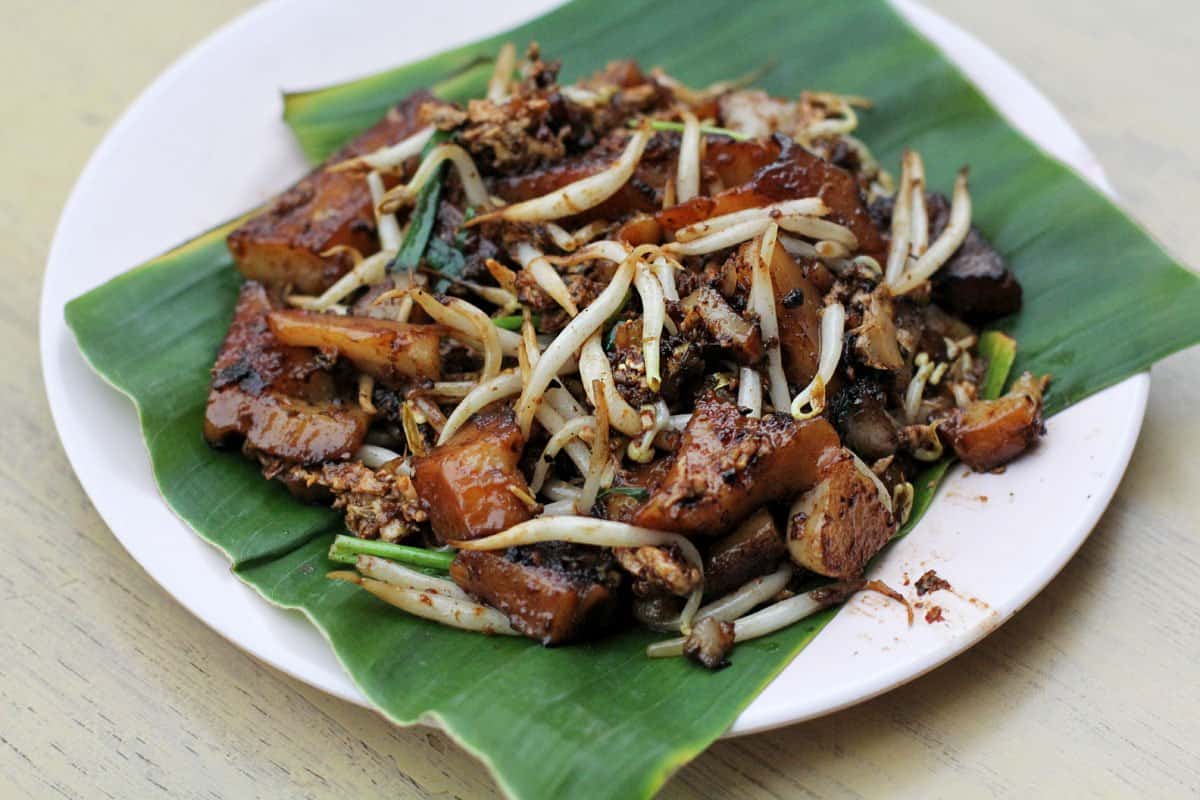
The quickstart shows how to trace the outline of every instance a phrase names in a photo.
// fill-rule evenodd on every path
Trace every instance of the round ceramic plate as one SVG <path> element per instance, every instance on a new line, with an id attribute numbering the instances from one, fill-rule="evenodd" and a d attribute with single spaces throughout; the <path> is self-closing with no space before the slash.
<path id="1" fill-rule="evenodd" d="M 86 167 L 63 212 L 49 259 L 40 314 L 43 369 L 53 415 L 71 463 L 100 514 L 133 557 L 179 602 L 239 647 L 302 681 L 353 702 L 366 704 L 319 633 L 300 616 L 273 607 L 233 576 L 221 555 L 189 531 L 168 509 L 156 491 L 132 404 L 89 371 L 62 319 L 65 302 L 207 228 L 276 194 L 306 170 L 303 160 L 280 117 L 280 87 L 310 87 L 352 78 L 481 37 L 541 13 L 554 3 L 541 0 L 501 3 L 442 0 L 422 18 L 385 23 L 404 14 L 402 4 L 381 0 L 360 1 L 353 16 L 323 0 L 293 0 L 262 5 L 213 35 L 159 77 L 111 130 Z M 945 621 L 908 627 L 901 607 L 868 592 L 855 599 L 737 720 L 730 733 L 747 733 L 815 717 L 881 693 L 916 677 L 966 649 L 1011 616 L 1052 579 L 1085 539 L 1115 491 L 1140 429 L 1150 380 L 1140 374 L 1049 420 L 1049 434 L 1034 454 L 1015 463 L 1002 475 L 966 475 L 958 467 L 917 531 L 889 550 L 876 575 L 912 594 L 908 581 L 933 568 L 954 587 L 933 595 Z M 901 1 L 899 9 L 969 75 L 1008 118 L 1050 152 L 1106 189 L 1100 168 L 1065 120 L 1027 81 L 981 43 L 929 11 Z"/>

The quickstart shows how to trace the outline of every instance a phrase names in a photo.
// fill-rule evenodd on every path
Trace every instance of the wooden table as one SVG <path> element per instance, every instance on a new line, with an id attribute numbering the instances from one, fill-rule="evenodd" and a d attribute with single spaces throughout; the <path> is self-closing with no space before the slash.
<path id="1" fill-rule="evenodd" d="M 5 352 L 0 420 L 0 521 L 8 555 L 0 564 L 0 770 L 4 797 L 224 797 L 492 797 L 496 792 L 485 771 L 444 736 L 428 729 L 398 729 L 366 710 L 324 695 L 254 661 L 201 624 L 146 577 L 97 516 L 68 468 L 44 400 L 36 350 L 39 280 L 56 219 L 75 176 L 109 125 L 151 79 L 182 51 L 247 5 L 243 0 L 183 4 L 128 0 L 119 4 L 8 0 L 0 42 L 4 101 L 0 111 L 0 233 L 5 245 L 0 317 Z M 741 797 L 1193 795 L 1200 791 L 1200 605 L 1193 585 L 1200 567 L 1200 349 L 1155 366 L 1146 426 L 1116 499 L 1081 552 L 1057 579 L 1017 617 L 963 657 L 895 693 L 817 721 L 716 745 L 668 783 L 664 797 Z M 1006 3 L 937 0 L 931 4 L 982 38 L 1029 75 L 1066 113 L 1099 155 L 1128 207 L 1184 261 L 1200 265 L 1200 122 L 1195 84 L 1200 7 L 1192 0 L 1151 0 L 1137 4 L 1083 0 L 1012 0 Z"/>

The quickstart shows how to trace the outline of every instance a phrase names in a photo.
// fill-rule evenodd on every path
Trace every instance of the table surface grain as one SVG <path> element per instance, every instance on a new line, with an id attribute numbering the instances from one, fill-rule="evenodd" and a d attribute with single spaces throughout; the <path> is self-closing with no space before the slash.
<path id="1" fill-rule="evenodd" d="M 247 6 L 245 1 L 81 3 L 64 0 L 7 0 L 0 38 L 0 175 L 0 240 L 5 240 L 0 330 L 7 341 L 0 397 L 0 523 L 8 556 L 0 564 L 0 795 L 38 797 L 493 797 L 497 792 L 484 770 L 442 734 L 423 728 L 397 729 L 368 710 L 331 698 L 253 660 L 201 624 L 149 579 L 104 526 L 69 469 L 45 403 L 37 357 L 37 298 L 52 231 L 73 180 L 105 131 L 142 88 L 184 50 Z M 1146 424 L 1117 497 L 1082 550 L 1045 592 L 982 644 L 932 674 L 876 700 L 810 723 L 717 744 L 668 782 L 663 797 L 1193 796 L 1200 792 L 1200 612 L 1192 582 L 1200 568 L 1200 423 L 1200 348 L 1155 366 Z M 1198 4 L 1191 0 L 1146 0 L 1140 3 L 1022 0 L 999 3 L 935 0 L 932 5 L 984 40 L 1031 77 L 1064 112 L 1095 150 L 1130 211 L 1187 264 L 1200 265 L 1200 115 L 1196 103 Z"/>

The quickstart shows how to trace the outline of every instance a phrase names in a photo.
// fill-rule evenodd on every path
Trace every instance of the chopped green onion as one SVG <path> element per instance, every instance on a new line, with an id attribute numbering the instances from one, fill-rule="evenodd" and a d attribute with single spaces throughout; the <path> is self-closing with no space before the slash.
<path id="1" fill-rule="evenodd" d="M 700 129 L 702 134 L 725 136 L 739 141 L 750 139 L 749 135 L 727 129 L 709 125 L 701 124 Z M 649 121 L 650 127 L 655 130 L 683 132 L 684 123 L 658 119 Z M 629 121 L 628 126 L 634 128 L 640 124 L 639 120 L 634 119 Z"/>
<path id="2" fill-rule="evenodd" d="M 977 352 L 988 361 L 988 367 L 980 389 L 980 396 L 984 399 L 995 399 L 1001 396 L 1007 383 L 1016 355 L 1017 343 L 1013 338 L 999 331 L 986 331 L 980 337 Z"/>
<path id="3" fill-rule="evenodd" d="M 523 316 L 515 315 L 508 315 L 506 316 L 496 317 L 492 318 L 493 324 L 498 327 L 507 330 L 515 331 L 520 329 L 523 323 Z"/>
<path id="4" fill-rule="evenodd" d="M 513 331 L 517 331 L 521 329 L 524 319 L 523 315 L 506 315 L 492 318 L 493 324 L 502 329 Z M 531 319 L 535 329 L 540 325 L 540 314 L 532 314 Z"/>
<path id="5" fill-rule="evenodd" d="M 419 191 L 404 238 L 397 256 L 389 267 L 391 271 L 403 270 L 410 271 L 417 267 L 429 244 L 437 213 L 445 170 L 444 165 Z M 422 158 L 449 138 L 449 133 L 437 130 L 423 149 Z"/>
<path id="6" fill-rule="evenodd" d="M 454 246 L 460 250 L 466 246 L 469 233 L 469 229 L 465 227 L 467 223 L 477 215 L 476 209 L 472 206 L 468 206 L 465 210 L 461 227 L 455 235 Z"/>
<path id="7" fill-rule="evenodd" d="M 355 564 L 359 555 L 369 555 L 387 559 L 419 568 L 447 571 L 454 558 L 454 552 L 444 552 L 374 540 L 367 540 L 345 535 L 337 535 L 327 557 L 332 561 L 349 564 Z"/>
<path id="8" fill-rule="evenodd" d="M 439 279 L 434 285 L 433 289 L 435 293 L 445 293 L 451 285 L 451 278 L 460 278 L 465 265 L 465 259 L 462 253 L 452 245 L 439 238 L 434 237 L 429 241 L 425 255 L 426 265 L 447 277 Z"/>

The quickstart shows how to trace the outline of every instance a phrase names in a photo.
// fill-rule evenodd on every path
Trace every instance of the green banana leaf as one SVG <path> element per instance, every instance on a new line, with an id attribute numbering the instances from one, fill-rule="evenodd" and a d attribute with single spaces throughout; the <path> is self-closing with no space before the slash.
<path id="1" fill-rule="evenodd" d="M 832 610 L 766 639 L 739 645 L 730 668 L 713 674 L 676 659 L 648 660 L 642 654 L 649 635 L 633 632 L 582 646 L 546 650 L 525 641 L 465 634 L 408 618 L 353 587 L 326 580 L 328 543 L 341 528 L 333 512 L 298 504 L 238 456 L 210 451 L 199 437 L 210 364 L 231 316 L 239 280 L 224 245 L 225 225 L 70 302 L 65 314 L 89 363 L 136 404 L 160 490 L 170 506 L 202 536 L 228 555 L 238 575 L 272 602 L 304 612 L 320 628 L 362 691 L 395 722 L 436 721 L 488 765 L 505 791 L 515 797 L 646 797 L 676 768 L 702 751 L 833 616 Z M 902 147 L 915 147 L 925 153 L 931 186 L 946 189 L 959 165 L 970 163 L 976 223 L 1011 261 L 1025 288 L 1025 309 L 1002 325 L 1021 343 L 1014 368 L 1054 374 L 1048 409 L 1055 412 L 1200 339 L 1200 281 L 1178 265 L 1116 207 L 1013 130 L 945 59 L 880 1 L 761 0 L 731 14 L 723 0 L 605 2 L 578 0 L 511 32 L 349 85 L 286 97 L 286 115 L 308 155 L 316 160 L 371 123 L 408 90 L 429 86 L 448 99 L 480 95 L 499 41 L 538 41 L 547 55 L 564 58 L 567 79 L 591 71 L 620 56 L 660 65 L 694 85 L 741 75 L 771 61 L 775 67 L 758 83 L 783 96 L 814 88 L 868 95 L 876 102 L 859 132 L 886 164 L 895 165 Z M 917 510 L 928 506 L 944 463 L 917 482 Z"/>

